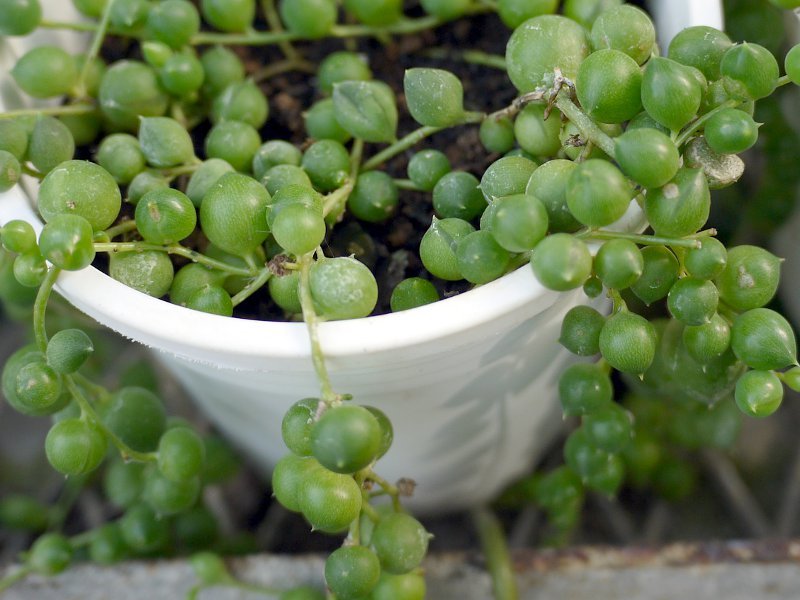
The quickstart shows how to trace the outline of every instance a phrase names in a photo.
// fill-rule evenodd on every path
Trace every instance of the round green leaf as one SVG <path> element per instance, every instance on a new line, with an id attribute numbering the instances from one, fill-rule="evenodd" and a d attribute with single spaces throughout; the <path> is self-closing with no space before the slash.
<path id="1" fill-rule="evenodd" d="M 376 81 L 346 81 L 334 85 L 333 100 L 337 121 L 347 131 L 355 137 L 368 142 L 392 142 L 396 137 L 398 116 L 394 94 L 386 84 Z"/>
<path id="2" fill-rule="evenodd" d="M 412 117 L 419 123 L 425 126 L 440 127 L 446 127 L 458 123 L 464 116 L 463 101 L 463 87 L 459 79 L 451 73 L 445 70 L 428 68 L 414 68 L 406 71 L 404 79 L 404 90 L 407 104 Z"/>

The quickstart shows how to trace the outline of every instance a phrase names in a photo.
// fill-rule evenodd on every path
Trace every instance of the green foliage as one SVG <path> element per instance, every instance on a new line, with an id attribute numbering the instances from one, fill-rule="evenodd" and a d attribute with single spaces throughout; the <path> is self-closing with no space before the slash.
<path id="1" fill-rule="evenodd" d="M 780 84 L 800 81 L 798 49 L 788 52 L 783 79 L 768 36 L 737 44 L 715 28 L 693 27 L 676 35 L 664 56 L 657 56 L 653 23 L 642 10 L 615 0 L 566 0 L 559 15 L 554 0 L 498 0 L 496 7 L 459 0 L 422 0 L 423 17 L 406 17 L 399 0 L 345 0 L 348 21 L 340 25 L 334 0 L 283 0 L 263 11 L 269 30 L 261 30 L 254 0 L 78 1 L 75 6 L 97 22 L 98 48 L 107 32 L 138 42 L 144 62 L 89 52 L 76 58 L 55 46 L 41 46 L 21 56 L 10 73 L 22 92 L 37 98 L 67 98 L 36 117 L 25 111 L 0 118 L 0 191 L 11 189 L 25 172 L 41 179 L 37 208 L 45 223 L 38 240 L 30 224 L 17 220 L 0 226 L 0 298 L 10 310 L 33 312 L 35 343 L 13 354 L 2 369 L 2 393 L 13 408 L 30 416 L 55 415 L 44 448 L 53 469 L 69 476 L 85 476 L 114 454 L 99 482 L 122 517 L 85 537 L 86 555 L 101 563 L 178 548 L 201 550 L 217 538 L 220 526 L 200 500 L 204 487 L 235 475 L 238 463 L 216 437 L 204 438 L 183 422 L 168 420 L 161 398 L 145 387 L 123 387 L 111 393 L 88 378 L 95 344 L 81 329 L 45 327 L 45 304 L 60 270 L 81 270 L 93 263 L 97 252 L 108 253 L 108 274 L 135 290 L 217 316 L 251 315 L 241 304 L 302 317 L 308 327 L 321 394 L 292 404 L 282 421 L 282 437 L 290 453 L 275 466 L 271 484 L 276 500 L 324 533 L 349 532 L 346 544 L 326 560 L 325 582 L 337 598 L 422 599 L 426 588 L 418 570 L 430 540 L 424 526 L 400 508 L 407 485 L 387 483 L 376 473 L 395 436 L 389 416 L 333 390 L 317 331 L 319 320 L 361 319 L 390 307 L 394 313 L 420 307 L 471 285 L 486 285 L 527 262 L 541 287 L 554 292 L 582 289 L 590 298 L 610 297 L 610 316 L 586 305 L 570 309 L 563 318 L 559 341 L 570 353 L 602 360 L 575 364 L 563 371 L 558 386 L 563 414 L 581 419 L 564 446 L 564 465 L 527 483 L 521 496 L 540 505 L 561 537 L 577 523 L 586 489 L 613 496 L 626 483 L 674 500 L 691 493 L 697 477 L 685 451 L 733 445 L 744 414 L 761 418 L 779 409 L 785 384 L 799 388 L 795 336 L 787 320 L 765 306 L 776 294 L 781 260 L 757 246 L 727 247 L 703 229 L 712 209 L 710 190 L 728 186 L 742 175 L 744 163 L 737 155 L 755 146 L 764 120 L 764 144 L 783 153 L 788 123 L 770 96 Z M 358 42 L 309 66 L 304 42 L 328 37 L 389 39 L 492 8 L 512 31 L 504 58 L 464 52 L 466 60 L 505 67 L 519 97 L 491 115 L 465 110 L 465 105 L 486 109 L 480 86 L 432 63 L 404 71 L 402 99 L 395 96 L 401 82 L 373 80 L 370 66 L 384 63 L 357 54 Z M 55 575 L 72 562 L 72 541 L 50 532 L 35 542 L 26 560 L 33 572 Z M 26 35 L 42 20 L 39 4 L 32 0 L 0 1 L 0 35 Z M 37 503 L 17 498 L 0 503 L 0 521 L 33 532 L 49 527 L 51 518 Z M 283 69 L 314 72 L 321 97 L 302 115 L 281 84 L 301 81 Z M 416 144 L 446 128 L 476 125 L 482 147 L 465 149 L 462 142 L 419 150 Z M 236 584 L 220 558 L 199 553 L 192 561 L 201 586 Z M 279 44 L 287 59 L 259 70 L 225 41 L 255 45 Z M 639 203 L 653 232 L 617 231 L 617 222 Z M 791 179 L 791 152 L 789 158 L 768 160 L 766 181 Z M 615 403 L 611 376 L 616 369 L 637 394 Z M 320 598 L 318 590 L 298 588 L 280 593 L 282 600 Z M 731 30 L 746 28 L 750 10 L 736 5 Z M 366 506 L 372 495 L 390 496 L 386 512 Z M 419 239 L 418 260 L 403 247 L 406 239 Z M 398 106 L 422 127 L 409 132 Z M 427 231 L 406 231 L 435 213 Z M 97 162 L 77 160 L 93 150 Z M 372 238 L 388 231 L 386 245 Z"/>
<path id="2" fill-rule="evenodd" d="M 336 113 L 336 118 L 341 126 L 352 135 L 369 142 L 389 142 L 395 139 L 398 117 L 394 94 L 386 84 L 376 81 L 344 81 L 333 86 L 333 101 Z"/>

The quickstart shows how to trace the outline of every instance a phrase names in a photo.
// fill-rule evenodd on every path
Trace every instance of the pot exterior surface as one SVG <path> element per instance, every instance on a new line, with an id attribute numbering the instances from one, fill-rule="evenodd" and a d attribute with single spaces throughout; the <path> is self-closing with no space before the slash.
<path id="1" fill-rule="evenodd" d="M 577 293 L 543 308 L 532 306 L 477 333 L 479 338 L 466 343 L 457 335 L 434 342 L 440 354 L 420 360 L 414 347 L 400 348 L 383 356 L 384 364 L 366 369 L 357 357 L 329 361 L 334 389 L 352 394 L 356 403 L 375 406 L 387 414 L 395 427 L 393 446 L 377 465 L 378 473 L 392 482 L 406 476 L 418 484 L 407 504 L 417 512 L 432 513 L 463 508 L 491 500 L 512 480 L 522 475 L 561 428 L 560 410 L 555 401 L 558 376 L 570 357 L 557 343 L 562 315 L 580 299 Z M 287 452 L 280 435 L 282 417 L 288 407 L 300 398 L 318 395 L 317 381 L 308 370 L 292 372 L 278 368 L 261 371 L 221 370 L 164 355 L 163 359 L 214 422 L 254 458 L 266 472 Z"/>
<path id="2" fill-rule="evenodd" d="M 559 373 L 572 358 L 557 342 L 562 317 L 571 307 L 588 300 L 581 291 L 558 294 L 542 289 L 527 266 L 498 280 L 456 297 L 410 311 L 353 321 L 324 323 L 320 328 L 321 341 L 335 390 L 353 395 L 356 403 L 379 407 L 390 417 L 395 428 L 395 444 L 378 465 L 378 471 L 389 480 L 410 477 L 419 485 L 408 505 L 422 513 L 443 512 L 480 504 L 496 496 L 510 481 L 526 472 L 561 428 L 556 386 Z M 56 289 L 76 307 L 126 337 L 150 346 L 227 436 L 267 472 L 287 452 L 279 435 L 282 416 L 294 401 L 319 394 L 305 325 L 298 323 L 267 323 L 225 318 L 184 309 L 129 289 L 93 268 L 63 274 Z M 88 43 L 85 34 L 38 32 L 32 37 L 0 40 L 0 108 L 25 104 L 7 74 L 16 57 L 32 46 L 55 42 L 76 52 Z M 650 2 L 663 41 L 685 26 L 703 24 L 721 27 L 721 3 L 715 0 L 667 0 Z M 25 194 L 17 188 L 0 195 L 0 224 L 16 218 L 38 221 Z M 46 19 L 76 19 L 71 2 L 43 0 Z M 642 228 L 641 213 L 633 208 L 618 226 L 628 229 Z"/>

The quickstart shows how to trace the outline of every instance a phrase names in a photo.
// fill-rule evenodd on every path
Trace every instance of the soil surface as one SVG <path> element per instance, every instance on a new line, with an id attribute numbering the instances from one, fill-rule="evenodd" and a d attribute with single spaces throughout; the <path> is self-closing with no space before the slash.
<path id="1" fill-rule="evenodd" d="M 413 67 L 439 67 L 455 73 L 463 82 L 466 110 L 490 112 L 506 107 L 517 94 L 504 71 L 495 68 L 467 63 L 461 58 L 463 49 L 477 50 L 502 57 L 510 31 L 495 14 L 477 16 L 413 35 L 398 36 L 384 43 L 368 37 L 345 40 L 332 39 L 314 43 L 299 43 L 294 45 L 311 64 L 318 65 L 325 56 L 339 50 L 355 51 L 366 56 L 375 78 L 388 83 L 396 93 L 400 118 L 398 132 L 400 137 L 420 127 L 408 114 L 403 94 L 403 76 L 406 69 Z M 401 190 L 399 210 L 391 219 L 381 224 L 361 222 L 347 215 L 330 231 L 323 248 L 328 256 L 355 256 L 373 270 L 379 285 L 379 302 L 373 314 L 389 312 L 389 299 L 393 288 L 404 278 L 419 276 L 432 279 L 421 264 L 418 252 L 419 242 L 432 221 L 431 194 Z M 287 72 L 268 78 L 260 84 L 270 104 L 270 117 L 260 132 L 263 140 L 284 139 L 303 149 L 313 142 L 305 135 L 303 113 L 323 96 L 317 90 L 314 75 L 298 72 Z M 415 151 L 430 148 L 441 150 L 449 157 L 454 170 L 467 171 L 480 178 L 485 169 L 500 156 L 488 153 L 480 143 L 476 124 L 445 130 L 392 159 L 381 168 L 397 179 L 405 179 L 408 161 Z M 287 316 L 273 304 L 265 290 L 236 307 L 236 317 L 283 321 Z M 250 75 L 285 59 L 278 46 L 235 48 Z M 124 58 L 141 59 L 138 47 L 123 39 L 110 37 L 105 45 L 104 54 L 109 61 Z M 432 278 L 442 298 L 470 289 L 467 282 L 446 282 Z M 194 128 L 198 156 L 203 156 L 203 140 L 209 128 L 208 122 Z M 379 151 L 386 145 L 365 144 L 365 159 Z M 407 9 L 408 16 L 423 16 L 421 8 L 417 6 Z M 83 158 L 94 156 L 94 147 L 79 150 Z M 125 206 L 122 218 L 132 218 L 131 206 Z M 96 266 L 105 269 L 106 258 L 100 255 Z M 186 262 L 173 259 L 177 268 Z M 264 23 L 256 23 L 257 28 L 267 27 Z M 203 240 L 197 239 L 198 245 L 202 250 Z"/>

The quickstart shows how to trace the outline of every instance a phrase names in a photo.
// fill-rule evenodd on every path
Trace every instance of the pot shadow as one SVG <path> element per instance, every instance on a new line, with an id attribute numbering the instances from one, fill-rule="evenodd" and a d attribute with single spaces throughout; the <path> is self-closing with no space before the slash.
<path id="1" fill-rule="evenodd" d="M 557 378 L 570 355 L 557 344 L 562 316 L 575 304 L 565 299 L 526 321 L 498 340 L 483 356 L 477 374 L 445 402 L 444 406 L 456 414 L 438 434 L 434 443 L 434 470 L 447 475 L 437 480 L 437 486 L 456 499 L 460 495 L 485 497 L 491 488 L 508 483 L 513 477 L 522 475 L 536 457 L 536 451 L 549 442 L 560 430 L 560 421 L 555 393 Z M 526 442 L 520 448 L 518 439 Z"/>

